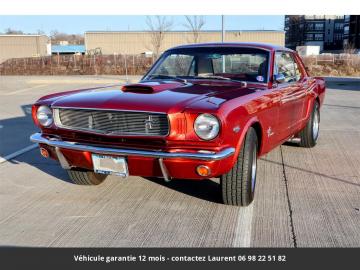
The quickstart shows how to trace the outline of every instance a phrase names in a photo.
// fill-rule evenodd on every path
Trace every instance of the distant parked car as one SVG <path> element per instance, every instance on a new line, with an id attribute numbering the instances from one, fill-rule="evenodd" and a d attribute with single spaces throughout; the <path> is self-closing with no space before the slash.
<path id="1" fill-rule="evenodd" d="M 109 175 L 124 177 L 131 175 L 149 177 L 161 177 L 165 180 L 182 179 L 198 180 L 218 177 L 221 181 L 222 196 L 225 204 L 243 206 L 249 205 L 254 197 L 258 158 L 291 138 L 298 137 L 302 147 L 315 147 L 319 135 L 320 109 L 324 99 L 325 88 L 324 79 L 310 77 L 297 53 L 283 47 L 251 43 L 214 43 L 179 46 L 166 51 L 139 83 L 129 84 L 121 87 L 89 89 L 58 93 L 42 97 L 33 105 L 32 112 L 34 121 L 42 131 L 31 136 L 31 140 L 39 144 L 43 156 L 58 160 L 75 184 L 99 184 Z"/>

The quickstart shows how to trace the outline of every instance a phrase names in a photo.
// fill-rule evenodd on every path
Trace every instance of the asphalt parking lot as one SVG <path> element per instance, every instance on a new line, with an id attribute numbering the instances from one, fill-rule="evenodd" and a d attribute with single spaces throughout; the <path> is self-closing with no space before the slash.
<path id="1" fill-rule="evenodd" d="M 218 183 L 212 180 L 197 182 L 178 180 L 168 183 L 133 177 L 123 180 L 112 177 L 99 186 L 78 186 L 70 183 L 66 174 L 56 162 L 42 158 L 37 149 L 28 139 L 31 134 L 37 131 L 31 120 L 31 103 L 41 96 L 58 91 L 122 83 L 125 79 L 113 76 L 52 77 L 12 77 L 0 76 L 0 246 L 109 247 L 345 247 L 360 247 L 360 79 L 329 79 L 326 100 L 321 112 L 320 138 L 316 148 L 306 149 L 288 144 L 278 147 L 259 161 L 256 199 L 250 207 L 242 208 L 222 205 Z"/>

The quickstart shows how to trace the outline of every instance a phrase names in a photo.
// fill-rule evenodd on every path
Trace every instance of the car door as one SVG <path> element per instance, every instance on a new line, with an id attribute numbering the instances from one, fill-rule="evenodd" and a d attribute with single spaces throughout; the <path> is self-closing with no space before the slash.
<path id="1" fill-rule="evenodd" d="M 293 133 L 297 132 L 302 127 L 305 120 L 307 116 L 307 109 L 309 102 L 313 99 L 310 93 L 312 88 L 313 82 L 306 74 L 301 68 L 299 61 L 296 56 L 292 54 L 294 61 L 295 69 L 296 83 L 298 86 L 297 92 L 294 93 L 294 98 L 296 98 L 296 107 L 298 112 L 295 119 L 293 123 Z"/>
<path id="2" fill-rule="evenodd" d="M 275 54 L 274 71 L 275 85 L 276 89 L 280 94 L 279 121 L 278 132 L 279 132 L 278 137 L 282 140 L 284 140 L 295 132 L 295 129 L 299 122 L 301 118 L 303 107 L 303 90 L 301 86 L 300 79 L 296 72 L 295 63 L 294 59 L 291 52 L 283 51 L 277 51 Z M 282 75 L 282 81 L 276 81 L 277 75 Z"/>

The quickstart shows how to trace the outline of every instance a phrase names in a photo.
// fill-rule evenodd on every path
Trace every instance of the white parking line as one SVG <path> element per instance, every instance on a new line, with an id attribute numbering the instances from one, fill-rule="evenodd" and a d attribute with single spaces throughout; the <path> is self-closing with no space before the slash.
<path id="1" fill-rule="evenodd" d="M 240 210 L 237 221 L 237 223 L 235 231 L 235 235 L 233 243 L 233 247 L 250 247 L 251 243 L 252 226 L 253 212 L 253 204 L 254 206 L 253 202 L 250 206 L 246 207 L 241 207 Z"/>
<path id="2" fill-rule="evenodd" d="M 37 85 L 32 87 L 21 89 L 14 91 L 6 93 L 1 93 L 1 95 L 6 96 L 13 95 L 24 92 L 30 90 L 43 87 L 48 86 L 46 85 Z"/>
<path id="3" fill-rule="evenodd" d="M 108 84 L 115 85 L 124 84 L 125 81 L 126 83 L 126 79 L 113 79 L 115 80 L 107 79 L 78 79 L 80 80 L 73 79 L 69 80 L 55 79 L 46 80 L 40 79 L 42 80 L 32 80 L 27 83 L 32 84 L 46 84 L 50 85 L 57 84 L 61 85 L 68 84 L 90 84 L 88 85 L 95 84 L 99 84 L 103 85 Z M 132 82 L 136 82 L 139 80 L 135 80 Z"/>
<path id="4" fill-rule="evenodd" d="M 18 156 L 22 154 L 32 150 L 36 148 L 39 145 L 35 144 L 33 144 L 29 146 L 15 152 L 4 157 L 0 157 L 0 164 L 1 164 Z"/>

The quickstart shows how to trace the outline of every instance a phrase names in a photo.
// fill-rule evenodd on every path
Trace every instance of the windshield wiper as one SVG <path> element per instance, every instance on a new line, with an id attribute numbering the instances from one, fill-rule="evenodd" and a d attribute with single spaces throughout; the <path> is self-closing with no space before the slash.
<path id="1" fill-rule="evenodd" d="M 196 76 L 196 78 L 202 79 L 202 78 L 206 79 L 210 79 L 223 80 L 232 80 L 231 78 L 220 76 Z"/>
<path id="2" fill-rule="evenodd" d="M 185 83 L 187 83 L 187 80 L 185 79 L 180 78 L 176 76 L 164 75 L 159 74 L 157 75 L 150 75 L 148 79 L 169 79 L 182 82 Z"/>
<path id="3" fill-rule="evenodd" d="M 242 80 L 230 78 L 221 76 L 216 76 L 217 75 L 213 76 L 195 76 L 192 78 L 201 79 L 208 79 L 223 80 L 235 82 L 240 83 L 244 86 L 246 87 L 247 83 L 247 82 Z"/>

